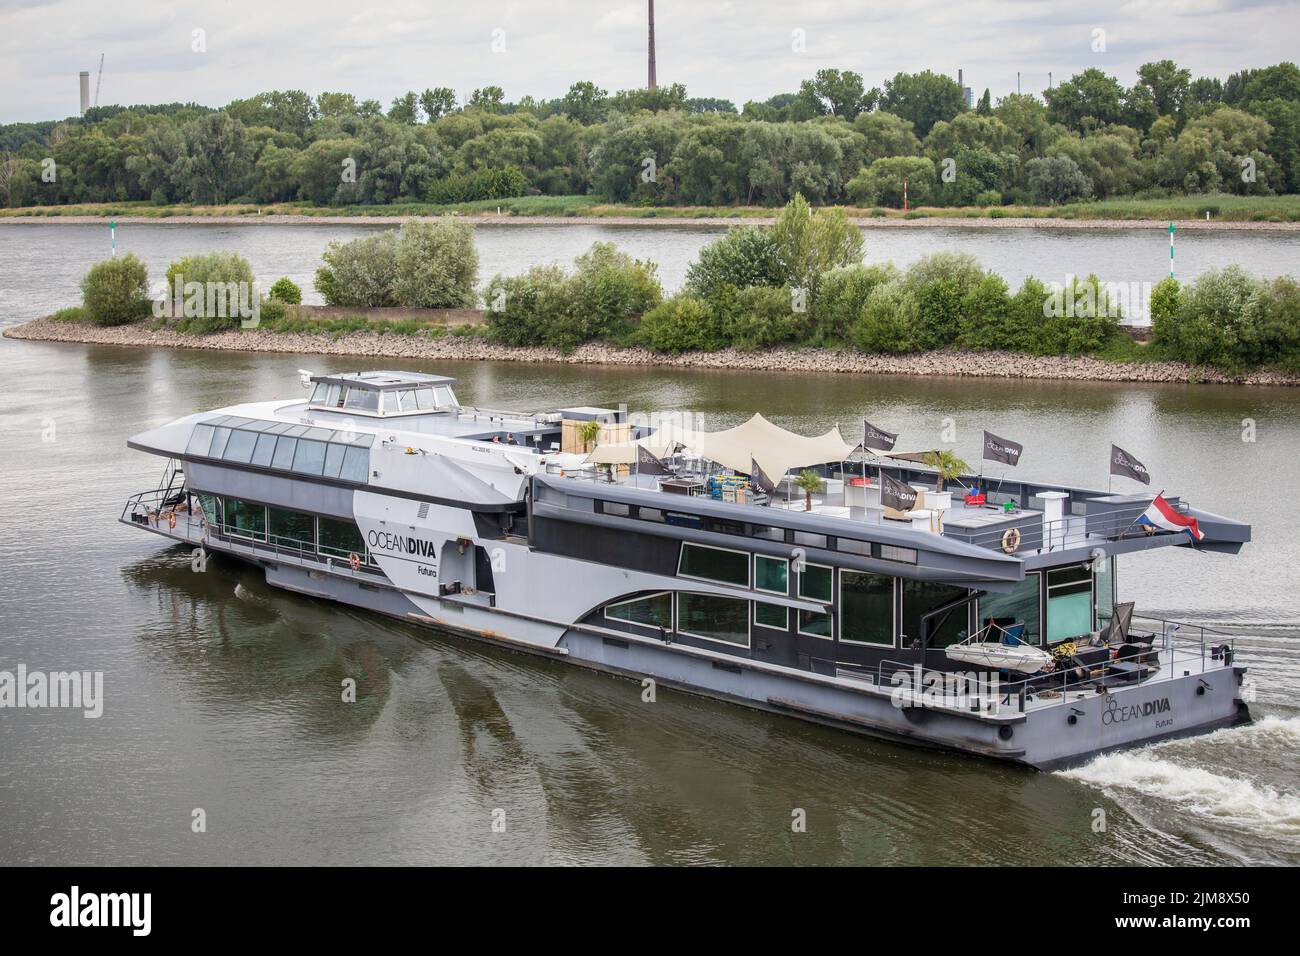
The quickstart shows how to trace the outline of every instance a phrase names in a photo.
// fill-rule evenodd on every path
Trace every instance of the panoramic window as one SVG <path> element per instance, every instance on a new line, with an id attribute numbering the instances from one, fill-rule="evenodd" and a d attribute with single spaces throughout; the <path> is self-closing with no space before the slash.
<path id="1" fill-rule="evenodd" d="M 211 442 L 213 427 L 207 424 L 196 424 L 193 430 L 186 450 L 188 454 L 207 455 Z"/>
<path id="2" fill-rule="evenodd" d="M 288 470 L 292 463 L 298 439 L 282 436 L 278 439 L 272 462 L 272 467 L 277 469 Z"/>
<path id="3" fill-rule="evenodd" d="M 1116 597 L 1116 575 L 1115 570 L 1116 558 L 1111 555 L 1098 565 L 1095 572 L 1095 599 L 1097 622 L 1099 628 L 1113 616 Z"/>
<path id="4" fill-rule="evenodd" d="M 749 601 L 739 599 L 683 592 L 678 594 L 678 608 L 677 631 L 686 635 L 743 646 L 749 646 Z"/>
<path id="5" fill-rule="evenodd" d="M 273 543 L 285 547 L 292 547 L 308 551 L 315 551 L 315 518 L 311 515 L 275 507 L 268 507 L 268 525 Z"/>
<path id="6" fill-rule="evenodd" d="M 981 629 L 994 621 L 1005 627 L 1016 624 L 1025 624 L 1025 630 L 1023 639 L 1026 643 L 1037 644 L 1041 642 L 1040 602 L 1040 575 L 1031 571 L 1012 591 L 1004 593 L 987 593 L 978 600 L 978 622 Z"/>
<path id="7" fill-rule="evenodd" d="M 359 483 L 366 483 L 368 479 L 369 465 L 369 448 L 353 445 L 346 448 L 339 478 Z"/>
<path id="8" fill-rule="evenodd" d="M 225 529 L 228 534 L 266 540 L 266 510 L 264 506 L 234 498 L 225 498 L 224 503 Z"/>
<path id="9" fill-rule="evenodd" d="M 210 447 L 207 453 L 209 457 L 216 458 L 220 458 L 224 452 L 225 447 L 231 433 L 231 429 L 227 427 L 218 427 L 214 429 Z"/>
<path id="10" fill-rule="evenodd" d="M 252 464 L 264 467 L 268 467 L 271 463 L 277 439 L 275 435 L 265 433 L 258 436 L 251 460 Z"/>
<path id="11" fill-rule="evenodd" d="M 320 441 L 305 439 L 299 439 L 294 456 L 292 470 L 298 473 L 310 475 L 321 475 L 324 463 L 326 443 Z"/>
<path id="12" fill-rule="evenodd" d="M 248 463 L 253 453 L 254 447 L 259 436 L 256 432 L 238 430 L 231 432 L 222 456 L 224 460 L 242 463 Z"/>
<path id="13" fill-rule="evenodd" d="M 318 518 L 318 551 L 323 554 L 346 559 L 353 552 L 365 558 L 366 553 L 363 539 L 357 526 L 351 521 L 330 518 L 322 516 Z"/>
<path id="14" fill-rule="evenodd" d="M 747 587 L 749 586 L 749 557 L 747 553 L 688 543 L 683 543 L 678 571 L 679 575 Z"/>
<path id="15" fill-rule="evenodd" d="M 335 478 L 339 477 L 347 446 L 336 443 L 330 443 L 327 447 L 325 458 L 323 474 L 324 477 Z"/>
<path id="16" fill-rule="evenodd" d="M 806 610 L 800 610 L 798 621 L 798 633 L 806 635 L 829 639 L 833 637 L 832 618 L 830 614 Z"/>
<path id="17" fill-rule="evenodd" d="M 663 628 L 669 631 L 672 627 L 672 597 L 667 591 L 650 596 L 610 605 L 604 608 L 604 616 L 609 619 L 622 621 L 654 629 Z"/>
<path id="18" fill-rule="evenodd" d="M 755 555 L 754 587 L 758 590 L 785 595 L 788 594 L 788 577 L 789 563 L 788 559 L 759 555 Z"/>
<path id="19" fill-rule="evenodd" d="M 845 642 L 886 646 L 894 646 L 894 579 L 886 575 L 842 569 L 840 573 L 840 639 Z"/>

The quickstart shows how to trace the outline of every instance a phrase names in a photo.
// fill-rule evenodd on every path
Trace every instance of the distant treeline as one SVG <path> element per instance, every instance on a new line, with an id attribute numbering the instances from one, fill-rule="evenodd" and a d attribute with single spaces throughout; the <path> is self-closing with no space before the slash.
<path id="1" fill-rule="evenodd" d="M 1256 195 L 1300 192 L 1300 70 L 1292 62 L 1234 74 L 1226 81 L 1201 77 L 1166 60 L 1142 65 L 1133 86 L 1090 68 L 1039 96 L 1011 94 L 994 104 L 987 90 L 971 110 L 955 80 L 931 72 L 903 73 L 870 90 L 856 72 L 823 69 L 793 92 L 737 107 L 728 100 L 690 97 L 682 85 L 610 94 L 589 82 L 577 82 L 561 99 L 506 101 L 499 86 L 476 90 L 461 104 L 447 87 L 407 93 L 384 106 L 346 93 L 267 92 L 215 110 L 193 104 L 94 108 L 78 119 L 0 126 L 0 201 L 10 206 L 137 201 L 209 204 L 303 201 L 323 205 L 383 205 L 398 202 L 451 203 L 529 195 L 588 195 L 648 205 L 781 205 L 799 193 L 815 204 L 901 207 L 905 180 L 911 205 L 1049 204 L 1119 197 L 1153 198 L 1213 192 Z"/>

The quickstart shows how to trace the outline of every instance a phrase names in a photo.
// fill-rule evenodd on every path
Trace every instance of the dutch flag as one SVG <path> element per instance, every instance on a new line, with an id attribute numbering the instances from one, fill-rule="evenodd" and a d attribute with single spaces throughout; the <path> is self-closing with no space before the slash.
<path id="1" fill-rule="evenodd" d="M 1187 533 L 1193 542 L 1201 541 L 1204 537 L 1195 518 L 1178 512 L 1163 498 L 1163 493 L 1159 493 L 1146 510 L 1137 520 L 1137 524 L 1163 530 L 1176 532 L 1182 531 Z"/>

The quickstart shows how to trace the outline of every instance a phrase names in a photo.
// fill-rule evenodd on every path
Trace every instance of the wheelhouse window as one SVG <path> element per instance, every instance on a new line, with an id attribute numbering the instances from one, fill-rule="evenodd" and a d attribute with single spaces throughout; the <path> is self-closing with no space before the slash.
<path id="1" fill-rule="evenodd" d="M 844 642 L 893 647 L 894 643 L 894 578 L 886 575 L 840 569 L 840 640 Z"/>
<path id="2" fill-rule="evenodd" d="M 921 620 L 925 614 L 969 593 L 965 589 L 939 583 L 904 579 L 902 586 L 902 614 L 903 632 L 908 642 L 920 639 L 922 632 Z M 968 611 L 964 605 L 930 620 L 928 647 L 934 648 L 946 646 L 965 638 L 968 631 Z"/>
<path id="3" fill-rule="evenodd" d="M 380 394 L 378 390 L 363 388 L 349 387 L 344 403 L 345 408 L 361 411 L 378 412 Z"/>
<path id="4" fill-rule="evenodd" d="M 224 503 L 225 530 L 232 535 L 254 538 L 258 540 L 266 540 L 266 508 L 262 505 L 234 498 L 225 498 Z"/>
<path id="5" fill-rule="evenodd" d="M 1047 571 L 1047 640 L 1052 643 L 1090 633 L 1093 625 L 1093 585 L 1091 565 L 1074 565 Z"/>
<path id="6" fill-rule="evenodd" d="M 748 647 L 750 642 L 749 619 L 749 604 L 747 600 L 710 595 L 681 592 L 678 597 L 677 631 L 685 635 L 719 642 Z"/>
<path id="7" fill-rule="evenodd" d="M 743 552 L 700 545 L 683 543 L 679 562 L 678 575 L 744 587 L 749 587 L 749 555 Z"/>
<path id="8" fill-rule="evenodd" d="M 789 563 L 788 559 L 755 554 L 754 563 L 754 589 L 784 595 L 789 593 L 788 581 Z"/>
<path id="9" fill-rule="evenodd" d="M 604 616 L 608 619 L 620 621 L 648 628 L 672 630 L 672 595 L 666 591 L 653 595 L 609 605 L 604 608 Z"/>
<path id="10" fill-rule="evenodd" d="M 1041 580 L 1039 573 L 1031 572 L 1009 592 L 1003 593 L 989 592 L 980 597 L 978 603 L 978 625 L 981 630 L 993 622 L 1005 628 L 1022 623 L 1026 627 L 1022 639 L 1028 644 L 1041 644 L 1040 586 Z"/>

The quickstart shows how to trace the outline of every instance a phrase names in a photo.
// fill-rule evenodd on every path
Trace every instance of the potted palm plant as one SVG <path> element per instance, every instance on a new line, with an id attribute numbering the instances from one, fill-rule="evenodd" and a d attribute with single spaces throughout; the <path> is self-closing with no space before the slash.
<path id="1" fill-rule="evenodd" d="M 926 497 L 926 506 L 934 510 L 946 510 L 951 508 L 951 493 L 944 490 L 946 482 L 957 479 L 960 475 L 970 470 L 970 465 L 949 450 L 929 452 L 926 456 L 926 463 L 937 470 L 936 489 L 932 499 L 929 493 Z"/>
<path id="2" fill-rule="evenodd" d="M 812 511 L 812 497 L 814 493 L 820 493 L 825 490 L 826 484 L 823 478 L 817 473 L 811 470 L 803 470 L 793 483 L 805 493 L 805 511 Z"/>
<path id="3" fill-rule="evenodd" d="M 599 437 L 601 430 L 601 424 L 597 421 L 592 420 L 584 422 L 578 427 L 578 438 L 582 442 L 584 452 L 590 452 L 594 444 Z"/>

